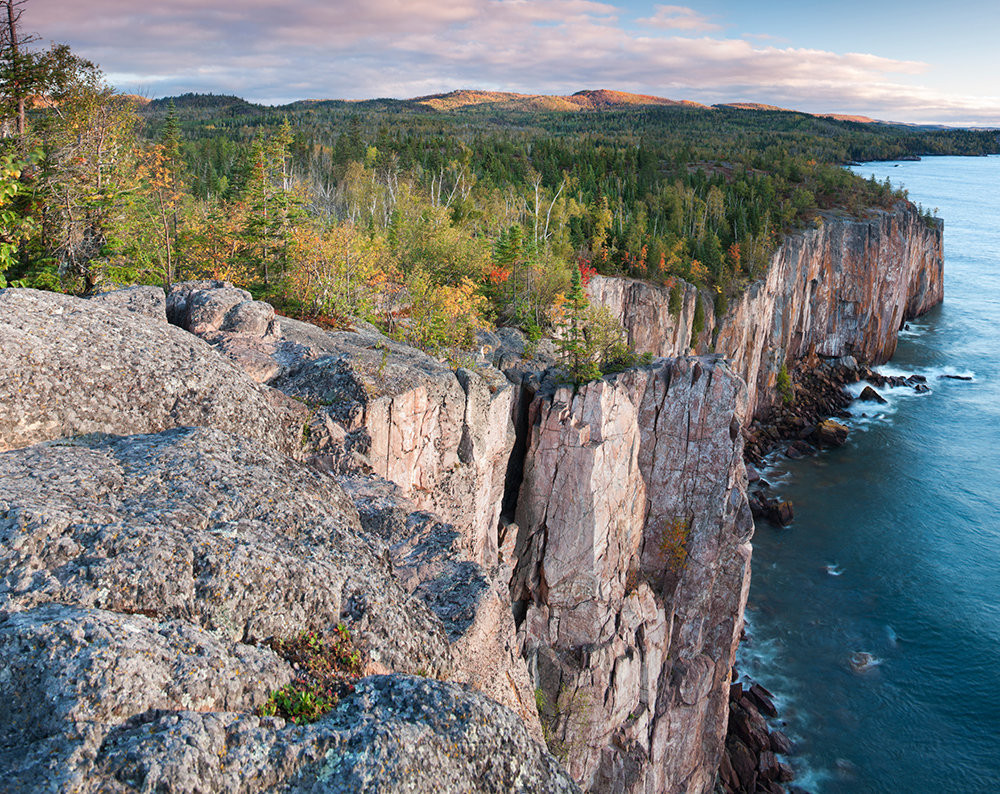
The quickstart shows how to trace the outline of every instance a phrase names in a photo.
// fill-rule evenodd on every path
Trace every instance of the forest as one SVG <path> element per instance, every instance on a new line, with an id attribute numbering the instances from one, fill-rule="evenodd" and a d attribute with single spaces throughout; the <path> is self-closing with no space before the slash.
<path id="1" fill-rule="evenodd" d="M 720 310 L 763 271 L 783 237 L 840 216 L 862 217 L 906 199 L 905 188 L 852 175 L 843 164 L 868 160 L 1000 153 L 997 131 L 931 130 L 820 117 L 791 111 L 610 102 L 597 109 L 568 110 L 543 101 L 474 101 L 457 93 L 423 100 L 307 101 L 267 108 L 232 96 L 192 95 L 150 100 L 115 92 L 98 67 L 60 45 L 33 50 L 18 41 L 13 22 L 0 41 L 0 283 L 83 294 L 128 284 L 159 284 L 199 278 L 227 280 L 274 304 L 282 312 L 339 328 L 358 317 L 434 354 L 472 344 L 476 329 L 495 324 L 517 325 L 534 339 L 558 324 L 598 328 L 607 322 L 587 307 L 582 289 L 593 272 L 622 274 L 670 285 L 680 278 L 712 293 Z M 936 223 L 932 208 L 921 209 L 928 224 Z"/>

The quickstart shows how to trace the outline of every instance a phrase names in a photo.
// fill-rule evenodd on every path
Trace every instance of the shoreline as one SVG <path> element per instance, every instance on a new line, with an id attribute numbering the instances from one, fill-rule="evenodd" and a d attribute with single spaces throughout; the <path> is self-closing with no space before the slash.
<path id="1" fill-rule="evenodd" d="M 771 486 L 758 471 L 774 467 L 774 458 L 781 456 L 791 460 L 814 456 L 847 443 L 851 428 L 835 420 L 854 418 L 848 408 L 856 402 L 888 403 L 877 390 L 885 388 L 911 387 L 918 393 L 927 391 L 926 378 L 920 375 L 886 376 L 850 357 L 823 360 L 812 356 L 799 363 L 789 378 L 788 392 L 793 398 L 775 407 L 766 419 L 754 420 L 747 435 L 743 458 L 748 470 L 748 496 L 755 521 L 764 520 L 778 528 L 786 527 L 795 519 L 793 502 L 768 496 Z M 722 794 L 752 794 L 761 790 L 775 794 L 812 794 L 797 786 L 783 787 L 797 778 L 795 745 L 780 728 L 771 728 L 768 722 L 780 719 L 774 695 L 760 684 L 733 667 L 730 694 L 730 717 L 716 791 Z M 869 384 L 858 396 L 851 395 L 847 388 L 862 382 Z M 740 643 L 748 640 L 745 628 Z"/>

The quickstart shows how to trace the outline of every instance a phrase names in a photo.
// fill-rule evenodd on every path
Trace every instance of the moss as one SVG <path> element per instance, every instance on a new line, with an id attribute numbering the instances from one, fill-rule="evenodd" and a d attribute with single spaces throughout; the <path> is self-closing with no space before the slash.
<path id="1" fill-rule="evenodd" d="M 783 364 L 777 375 L 776 384 L 778 390 L 781 395 L 785 405 L 790 405 L 794 400 L 794 391 L 789 373 L 786 364 Z"/>

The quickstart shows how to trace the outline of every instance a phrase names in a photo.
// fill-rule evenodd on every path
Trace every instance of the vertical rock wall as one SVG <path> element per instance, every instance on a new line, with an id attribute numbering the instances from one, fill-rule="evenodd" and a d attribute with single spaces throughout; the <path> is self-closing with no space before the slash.
<path id="1" fill-rule="evenodd" d="M 755 416 L 764 414 L 777 398 L 775 382 L 782 365 L 791 365 L 811 352 L 830 357 L 853 355 L 872 364 L 884 363 L 894 354 L 898 332 L 904 321 L 922 313 L 943 300 L 943 248 L 941 226 L 928 226 L 912 205 L 900 203 L 892 213 L 880 211 L 867 220 L 830 220 L 820 228 L 789 237 L 774 256 L 765 278 L 751 285 L 740 297 L 732 302 L 724 318 L 714 318 L 708 301 L 703 301 L 707 328 L 717 326 L 714 347 L 703 337 L 692 345 L 683 325 L 694 317 L 685 310 L 676 319 L 668 312 L 669 290 L 626 279 L 596 277 L 591 283 L 590 298 L 607 306 L 621 319 L 637 349 L 661 355 L 682 355 L 685 341 L 699 354 L 713 350 L 730 360 L 734 372 L 746 380 L 750 394 L 749 408 Z"/>
<path id="2" fill-rule="evenodd" d="M 536 397 L 531 407 L 530 439 L 517 510 L 518 535 L 512 593 L 526 659 L 536 682 L 540 712 L 550 746 L 585 790 L 625 792 L 710 791 L 724 741 L 729 672 L 738 640 L 749 581 L 750 538 L 753 527 L 746 500 L 739 415 L 745 412 L 746 386 L 723 363 L 705 358 L 668 360 L 572 391 L 567 388 Z"/>

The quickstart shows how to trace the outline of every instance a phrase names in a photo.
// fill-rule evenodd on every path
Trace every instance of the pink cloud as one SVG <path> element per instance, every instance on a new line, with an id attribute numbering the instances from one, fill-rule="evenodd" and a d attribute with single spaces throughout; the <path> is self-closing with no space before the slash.
<path id="1" fill-rule="evenodd" d="M 705 35 L 720 26 L 687 6 L 660 5 L 638 33 L 631 29 L 627 9 L 594 0 L 295 0 L 179 0 L 155 5 L 126 0 L 31 0 L 25 15 L 26 26 L 47 40 L 66 41 L 80 54 L 99 63 L 124 91 L 146 86 L 153 95 L 199 91 L 240 94 L 254 101 L 278 103 L 300 98 L 397 96 L 409 97 L 467 86 L 532 93 L 571 93 L 580 89 L 603 87 L 706 102 L 757 101 L 809 110 L 831 110 L 910 119 L 922 109 L 941 118 L 955 118 L 983 110 L 1000 123 L 1000 103 L 994 98 L 960 98 L 913 84 L 917 76 L 929 73 L 928 64 L 861 53 L 839 53 Z"/>
<path id="2" fill-rule="evenodd" d="M 655 5 L 656 12 L 652 17 L 637 19 L 636 23 L 641 25 L 665 29 L 683 30 L 697 32 L 720 30 L 721 26 L 710 21 L 708 17 L 688 7 L 669 5 Z"/>

